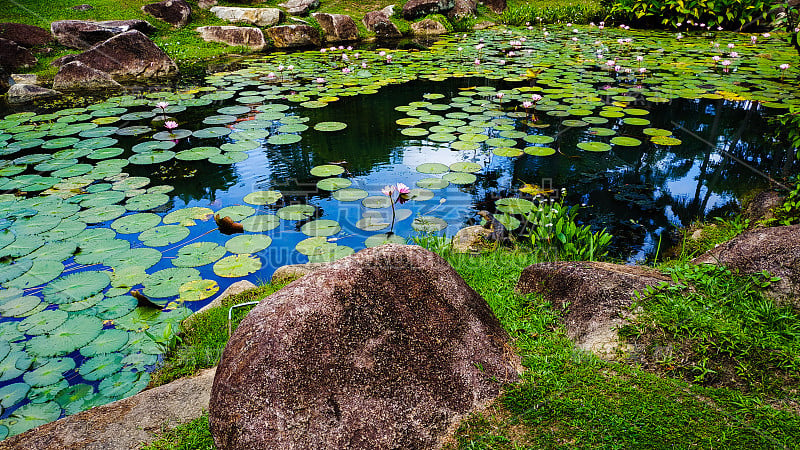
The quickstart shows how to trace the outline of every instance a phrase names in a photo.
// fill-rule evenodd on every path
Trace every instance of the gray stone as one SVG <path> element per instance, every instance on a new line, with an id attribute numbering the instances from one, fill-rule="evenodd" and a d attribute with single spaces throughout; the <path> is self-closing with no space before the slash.
<path id="1" fill-rule="evenodd" d="M 39 61 L 33 55 L 29 49 L 25 48 L 10 40 L 0 38 L 0 67 L 1 67 L 10 72 L 22 68 L 26 68 L 34 66 Z"/>
<path id="2" fill-rule="evenodd" d="M 81 4 L 79 5 L 73 6 L 72 9 L 76 11 L 88 11 L 93 9 L 95 8 L 91 5 L 87 4 Z"/>
<path id="3" fill-rule="evenodd" d="M 152 442 L 165 430 L 200 417 L 209 405 L 210 390 L 217 368 L 202 370 L 197 376 L 180 379 L 121 400 L 87 410 L 38 427 L 0 442 L 0 449 L 61 450 L 127 450 L 140 448 L 142 444 Z"/>
<path id="4" fill-rule="evenodd" d="M 782 279 L 771 284 L 767 294 L 779 302 L 791 304 L 796 308 L 800 308 L 800 225 L 794 225 L 755 229 L 745 232 L 727 242 L 722 244 L 693 260 L 694 264 L 719 264 L 746 274 L 756 274 L 766 271 Z"/>
<path id="5" fill-rule="evenodd" d="M 325 33 L 325 41 L 330 42 L 351 41 L 358 40 L 358 28 L 355 21 L 349 15 L 320 13 L 311 14 L 317 21 Z"/>
<path id="6" fill-rule="evenodd" d="M 364 17 L 362 21 L 366 28 L 370 31 L 376 34 L 376 37 L 381 38 L 397 38 L 403 36 L 395 24 L 391 21 L 386 13 L 382 11 L 373 11 L 367 13 Z"/>
<path id="7" fill-rule="evenodd" d="M 242 22 L 262 27 L 268 27 L 280 23 L 283 18 L 283 11 L 276 8 L 248 8 L 215 6 L 210 9 L 211 12 L 221 19 L 231 22 Z"/>
<path id="8" fill-rule="evenodd" d="M 71 90 L 107 90 L 120 89 L 124 88 L 108 74 L 102 71 L 94 69 L 78 61 L 75 61 L 62 65 L 54 78 L 53 87 L 54 89 L 66 91 Z"/>
<path id="9" fill-rule="evenodd" d="M 198 2 L 198 6 L 199 8 L 207 10 L 214 6 L 218 4 L 218 0 L 199 0 Z"/>
<path id="10" fill-rule="evenodd" d="M 407 20 L 411 20 L 431 14 L 445 14 L 455 7 L 455 0 L 410 0 L 404 4 L 402 11 L 403 18 Z"/>
<path id="11" fill-rule="evenodd" d="M 265 47 L 266 43 L 263 32 L 259 28 L 249 27 L 223 26 L 206 26 L 199 27 L 195 30 L 200 33 L 202 39 L 208 42 L 217 42 L 224 43 L 231 46 L 244 46 L 254 51 L 260 51 Z"/>
<path id="12" fill-rule="evenodd" d="M 270 282 L 275 285 L 280 284 L 285 284 L 294 281 L 327 265 L 327 263 L 307 263 L 303 264 L 285 265 L 277 268 L 273 274 Z"/>
<path id="13" fill-rule="evenodd" d="M 8 91 L 8 102 L 14 104 L 26 103 L 31 101 L 45 99 L 55 97 L 61 95 L 61 92 L 35 85 L 21 84 L 13 84 Z"/>
<path id="14" fill-rule="evenodd" d="M 389 18 L 393 16 L 394 14 L 395 5 L 391 4 L 393 5 L 388 5 L 379 11 L 384 13 Z"/>
<path id="15" fill-rule="evenodd" d="M 473 17 L 477 15 L 477 4 L 476 0 L 455 0 L 455 3 L 453 9 L 449 11 L 448 16 L 451 19 L 456 19 L 466 17 Z"/>
<path id="16" fill-rule="evenodd" d="M 596 262 L 546 262 L 532 265 L 524 269 L 516 286 L 517 292 L 521 294 L 540 293 L 556 308 L 568 307 L 564 316 L 567 333 L 577 347 L 607 359 L 615 359 L 619 350 L 625 352 L 631 349 L 619 339 L 616 329 L 626 323 L 625 318 L 629 318 L 635 292 L 642 292 L 648 287 L 671 281 L 670 277 L 662 275 L 658 271 L 639 266 L 630 266 Z"/>
<path id="17" fill-rule="evenodd" d="M 424 20 L 417 22 L 411 24 L 411 30 L 413 35 L 440 35 L 448 33 L 448 31 L 443 24 L 437 21 L 430 19 L 424 19 Z"/>
<path id="18" fill-rule="evenodd" d="M 480 225 L 469 226 L 458 231 L 451 241 L 452 250 L 457 253 L 475 253 L 493 248 L 495 244 L 488 241 L 487 240 L 492 231 Z"/>
<path id="19" fill-rule="evenodd" d="M 472 29 L 477 31 L 487 29 L 495 26 L 497 25 L 493 22 L 489 21 L 482 21 L 480 22 L 475 24 L 472 28 Z"/>
<path id="20" fill-rule="evenodd" d="M 287 25 L 272 27 L 266 30 L 267 34 L 277 48 L 293 48 L 315 46 L 321 46 L 321 38 L 318 30 L 308 25 Z"/>
<path id="21" fill-rule="evenodd" d="M 141 32 L 134 30 L 116 35 L 78 55 L 68 55 L 53 62 L 54 65 L 59 66 L 74 61 L 79 61 L 88 66 L 107 73 L 116 80 L 133 79 L 146 79 L 170 77 L 178 74 L 178 67 L 167 55 Z"/>
<path id="22" fill-rule="evenodd" d="M 98 22 L 75 20 L 64 20 L 51 23 L 51 32 L 55 39 L 62 45 L 72 48 L 82 50 L 87 49 L 116 35 L 132 30 L 136 30 L 146 34 L 155 30 L 154 26 L 143 20 L 110 21 Z"/>
<path id="23" fill-rule="evenodd" d="M 425 449 L 438 447 L 463 417 L 491 403 L 499 394 L 503 383 L 518 381 L 519 358 L 508 345 L 508 336 L 483 299 L 471 289 L 445 260 L 421 247 L 390 244 L 367 249 L 332 263 L 296 281 L 261 301 L 243 320 L 227 344 L 214 381 L 210 405 L 210 427 L 218 449 Z"/>
<path id="24" fill-rule="evenodd" d="M 785 197 L 777 192 L 770 190 L 766 190 L 758 193 L 747 205 L 742 215 L 750 221 L 750 226 L 757 225 L 758 221 L 774 219 L 774 214 L 773 210 L 783 204 Z"/>
<path id="25" fill-rule="evenodd" d="M 37 85 L 39 84 L 38 79 L 38 74 L 11 74 L 11 80 L 13 80 L 13 83 L 26 84 Z"/>
<path id="26" fill-rule="evenodd" d="M 0 23 L 0 38 L 7 39 L 16 43 L 21 46 L 29 48 L 36 46 L 44 45 L 52 41 L 52 37 L 49 31 L 43 28 L 25 24 L 13 23 Z"/>
<path id="27" fill-rule="evenodd" d="M 188 24 L 191 18 L 191 6 L 184 0 L 163 0 L 163 1 L 142 6 L 141 10 L 145 13 L 164 21 L 176 28 L 183 27 Z"/>
<path id="28" fill-rule="evenodd" d="M 288 14 L 293 15 L 306 15 L 312 9 L 319 7 L 320 1 L 318 0 L 290 0 L 286 2 L 278 5 L 286 9 Z"/>

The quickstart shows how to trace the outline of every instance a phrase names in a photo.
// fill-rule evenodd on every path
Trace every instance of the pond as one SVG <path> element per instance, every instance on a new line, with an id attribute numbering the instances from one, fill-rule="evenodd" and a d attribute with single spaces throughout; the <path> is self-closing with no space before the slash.
<path id="1" fill-rule="evenodd" d="M 8 112 L 0 121 L 0 284 L 0 438 L 16 434 L 41 424 L 139 392 L 181 320 L 237 280 L 265 283 L 279 265 L 338 259 L 362 248 L 426 233 L 450 235 L 477 220 L 476 211 L 489 209 L 511 229 L 520 228 L 537 199 L 529 195 L 533 185 L 582 208 L 582 221 L 615 234 L 613 256 L 634 263 L 653 255 L 662 235 L 695 219 L 735 210 L 738 196 L 797 170 L 796 157 L 774 135 L 768 118 L 800 104 L 796 67 L 780 68 L 797 57 L 778 37 L 721 32 L 691 35 L 565 26 L 485 31 L 443 38 L 427 50 L 333 48 L 295 53 L 275 53 L 244 60 L 235 71 L 209 74 L 202 86 L 113 97 L 75 106 Z M 381 190 L 398 182 L 409 186 L 408 201 L 395 203 Z M 241 224 L 243 233 L 223 234 L 214 220 L 214 214 Z M 139 291 L 164 311 L 132 296 Z"/>

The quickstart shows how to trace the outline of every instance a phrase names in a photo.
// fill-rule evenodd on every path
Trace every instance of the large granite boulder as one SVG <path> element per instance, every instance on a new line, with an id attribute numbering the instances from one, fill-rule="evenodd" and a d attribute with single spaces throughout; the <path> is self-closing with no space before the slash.
<path id="1" fill-rule="evenodd" d="M 321 46 L 321 37 L 318 30 L 308 25 L 287 25 L 272 27 L 266 30 L 267 34 L 277 48 L 292 48 L 314 46 Z"/>
<path id="2" fill-rule="evenodd" d="M 49 43 L 52 39 L 50 32 L 46 29 L 26 24 L 12 23 L 0 23 L 0 38 L 7 39 L 16 43 L 21 46 L 29 48 Z"/>
<path id="3" fill-rule="evenodd" d="M 145 79 L 170 77 L 178 74 L 178 68 L 174 61 L 170 59 L 166 53 L 157 46 L 140 31 L 132 30 L 117 35 L 101 43 L 78 55 L 70 55 L 58 59 L 52 63 L 58 66 L 74 61 L 78 61 L 90 67 L 107 73 L 117 80 L 124 79 Z"/>
<path id="4" fill-rule="evenodd" d="M 54 89 L 65 91 L 72 90 L 99 90 L 122 89 L 122 86 L 117 82 L 107 73 L 90 67 L 79 61 L 73 61 L 61 66 L 54 78 L 53 85 Z"/>
<path id="5" fill-rule="evenodd" d="M 300 278 L 328 265 L 325 263 L 306 263 L 304 264 L 294 264 L 281 266 L 276 269 L 271 278 L 270 283 L 274 285 L 285 284 Z"/>
<path id="6" fill-rule="evenodd" d="M 209 10 L 219 18 L 229 22 L 241 22 L 263 27 L 269 27 L 280 23 L 283 19 L 284 14 L 282 10 L 275 8 L 250 8 L 214 6 Z"/>
<path id="7" fill-rule="evenodd" d="M 616 329 L 626 323 L 625 319 L 630 317 L 630 307 L 636 292 L 642 293 L 648 286 L 657 286 L 672 279 L 655 270 L 639 266 L 629 266 L 598 262 L 546 262 L 532 265 L 524 269 L 516 287 L 517 292 L 521 294 L 540 293 L 555 307 L 568 306 L 564 319 L 568 335 L 579 348 L 592 352 L 603 358 L 614 359 L 619 351 L 629 350 L 621 345 Z"/>
<path id="8" fill-rule="evenodd" d="M 20 68 L 25 68 L 34 66 L 38 61 L 36 57 L 34 57 L 30 50 L 17 44 L 13 41 L 6 39 L 0 38 L 0 67 L 1 67 L 10 72 L 14 71 Z"/>
<path id="9" fill-rule="evenodd" d="M 405 3 L 402 9 L 403 18 L 407 20 L 411 20 L 431 14 L 447 14 L 455 5 L 455 0 L 410 0 Z"/>
<path id="10" fill-rule="evenodd" d="M 164 21 L 176 28 L 183 27 L 188 24 L 191 18 L 191 6 L 184 0 L 163 0 L 163 1 L 142 6 L 141 10 L 145 13 Z"/>
<path id="11" fill-rule="evenodd" d="M 293 15 L 299 16 L 306 15 L 312 9 L 319 7 L 320 1 L 318 0 L 289 0 L 286 2 L 278 5 L 286 9 L 288 14 Z"/>
<path id="12" fill-rule="evenodd" d="M 447 16 L 451 19 L 456 19 L 464 17 L 473 17 L 477 15 L 477 4 L 476 0 L 455 0 L 454 7 L 448 12 Z"/>
<path id="13" fill-rule="evenodd" d="M 200 33 L 202 40 L 209 42 L 217 42 L 224 43 L 231 46 L 244 46 L 254 51 L 260 51 L 265 47 L 266 43 L 263 32 L 259 28 L 249 27 L 223 26 L 206 26 L 199 27 L 195 30 Z"/>
<path id="14" fill-rule="evenodd" d="M 785 226 L 755 229 L 744 233 L 696 258 L 692 262 L 696 264 L 719 264 L 746 274 L 755 274 L 766 271 L 782 279 L 778 282 L 774 282 L 766 293 L 778 301 L 791 304 L 796 308 L 800 308 L 800 225 Z"/>
<path id="15" fill-rule="evenodd" d="M 411 24 L 411 31 L 413 35 L 439 35 L 448 33 L 448 31 L 443 24 L 437 21 L 430 19 L 424 19 L 424 20 L 417 22 Z"/>
<path id="16" fill-rule="evenodd" d="M 14 84 L 9 89 L 7 93 L 8 102 L 12 104 L 17 104 L 55 97 L 62 94 L 60 92 L 35 85 L 23 84 Z"/>
<path id="17" fill-rule="evenodd" d="M 499 395 L 502 384 L 518 380 L 519 359 L 509 347 L 507 335 L 484 300 L 472 290 L 442 258 L 420 247 L 390 244 L 367 249 L 335 262 L 300 279 L 261 301 L 244 319 L 227 344 L 215 378 L 210 401 L 210 428 L 219 449 L 424 449 L 440 447 L 450 428 L 472 411 L 485 406 Z"/>
<path id="18" fill-rule="evenodd" d="M 116 35 L 132 30 L 136 30 L 146 34 L 154 31 L 155 29 L 149 22 L 142 20 L 133 20 L 111 21 L 96 22 L 77 20 L 63 20 L 51 23 L 51 32 L 54 38 L 62 45 L 72 48 L 82 50 L 87 49 Z"/>
<path id="19" fill-rule="evenodd" d="M 325 40 L 328 42 L 334 42 L 358 40 L 358 29 L 355 21 L 349 15 L 320 13 L 315 13 L 311 15 L 318 22 L 325 34 Z"/>
<path id="20" fill-rule="evenodd" d="M 495 13 L 499 14 L 506 10 L 507 4 L 507 0 L 484 0 L 484 5 L 486 6 Z"/>
<path id="21" fill-rule="evenodd" d="M 362 21 L 365 26 L 369 31 L 374 32 L 377 37 L 382 38 L 397 38 L 402 36 L 402 34 L 394 23 L 390 20 L 388 15 L 384 11 L 373 11 L 366 13 Z"/>

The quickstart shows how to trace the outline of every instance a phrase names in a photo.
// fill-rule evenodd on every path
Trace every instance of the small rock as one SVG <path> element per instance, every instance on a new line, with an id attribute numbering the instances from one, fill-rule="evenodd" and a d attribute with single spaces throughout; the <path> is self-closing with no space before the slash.
<path id="1" fill-rule="evenodd" d="M 506 10 L 507 4 L 507 0 L 484 0 L 484 5 L 486 6 L 495 13 L 499 14 Z"/>
<path id="2" fill-rule="evenodd" d="M 210 9 L 211 12 L 221 19 L 231 22 L 242 22 L 262 27 L 268 27 L 280 23 L 283 18 L 283 11 L 276 8 L 251 8 L 225 7 L 215 6 Z"/>
<path id="3" fill-rule="evenodd" d="M 60 44 L 72 48 L 82 50 L 87 49 L 116 35 L 132 30 L 137 30 L 143 33 L 150 33 L 156 29 L 146 21 L 142 20 L 111 21 L 97 22 L 74 20 L 64 20 L 51 23 L 51 33 Z"/>
<path id="4" fill-rule="evenodd" d="M 766 190 L 758 193 L 748 204 L 743 213 L 743 217 L 750 220 L 750 225 L 756 225 L 757 221 L 768 220 L 774 218 L 773 209 L 782 205 L 785 199 L 785 197 L 775 191 L 770 190 Z"/>
<path id="5" fill-rule="evenodd" d="M 202 9 L 207 10 L 217 5 L 219 1 L 215 0 L 199 0 L 198 5 L 198 7 Z"/>
<path id="6" fill-rule="evenodd" d="M 394 14 L 395 6 L 393 3 L 392 5 L 388 5 L 379 11 L 386 15 L 386 17 L 391 18 Z"/>
<path id="7" fill-rule="evenodd" d="M 112 37 L 105 41 L 78 55 L 68 55 L 54 61 L 53 65 L 59 66 L 74 61 L 79 61 L 88 66 L 107 73 L 117 80 L 126 79 L 146 79 L 170 77 L 178 74 L 178 67 L 166 54 L 141 32 L 136 30 L 131 30 Z"/>
<path id="8" fill-rule="evenodd" d="M 403 36 L 396 26 L 383 11 L 373 11 L 367 13 L 364 17 L 362 21 L 366 28 L 370 31 L 375 33 L 377 38 L 397 38 Z"/>
<path id="9" fill-rule="evenodd" d="M 266 43 L 263 32 L 259 28 L 249 27 L 223 26 L 206 26 L 199 27 L 195 30 L 200 33 L 202 39 L 208 42 L 220 42 L 232 46 L 244 46 L 249 48 L 254 51 L 260 51 L 265 47 Z"/>
<path id="10" fill-rule="evenodd" d="M 55 97 L 62 94 L 60 92 L 35 85 L 21 84 L 14 84 L 9 89 L 7 94 L 8 98 L 8 102 L 13 104 L 26 103 L 32 101 Z"/>
<path id="11" fill-rule="evenodd" d="M 23 84 L 38 85 L 38 74 L 11 74 L 11 78 L 14 83 Z"/>
<path id="12" fill-rule="evenodd" d="M 272 27 L 266 30 L 267 34 L 277 48 L 292 48 L 314 46 L 321 46 L 321 38 L 318 30 L 308 25 L 287 25 Z"/>
<path id="13" fill-rule="evenodd" d="M 21 46 L 29 48 L 40 45 L 44 45 L 52 41 L 52 37 L 49 31 L 43 28 L 25 24 L 13 23 L 0 23 L 0 38 L 7 39 L 16 43 Z"/>
<path id="14" fill-rule="evenodd" d="M 390 244 L 367 249 L 332 263 L 300 279 L 261 301 L 243 320 L 227 344 L 215 376 L 209 408 L 211 430 L 217 449 L 230 449 L 412 449 L 437 448 L 464 416 L 491 403 L 499 394 L 504 383 L 518 381 L 519 358 L 509 347 L 507 334 L 486 303 L 442 258 L 420 247 Z"/>
<path id="15" fill-rule="evenodd" d="M 495 26 L 497 25 L 493 22 L 487 21 L 482 21 L 474 25 L 472 29 L 476 31 L 487 29 Z"/>
<path id="16" fill-rule="evenodd" d="M 291 15 L 306 15 L 312 9 L 319 7 L 320 1 L 318 0 L 290 0 L 286 2 L 278 5 L 287 9 L 287 13 Z"/>
<path id="17" fill-rule="evenodd" d="M 78 11 L 88 11 L 93 9 L 95 8 L 91 5 L 87 4 L 80 4 L 82 5 L 77 5 L 72 7 L 73 10 Z"/>
<path id="18" fill-rule="evenodd" d="M 476 0 L 455 0 L 455 4 L 452 10 L 450 10 L 448 14 L 448 18 L 453 19 L 461 18 L 466 17 L 473 17 L 477 15 L 477 4 Z"/>
<path id="19" fill-rule="evenodd" d="M 413 35 L 440 35 L 448 33 L 448 31 L 443 24 L 437 21 L 430 19 L 424 19 L 424 20 L 417 22 L 411 24 L 411 30 Z"/>
<path id="20" fill-rule="evenodd" d="M 26 68 L 34 66 L 38 61 L 28 49 L 19 45 L 11 40 L 0 38 L 0 67 L 1 67 L 10 72 L 20 68 Z"/>
<path id="21" fill-rule="evenodd" d="M 431 14 L 445 14 L 455 7 L 455 0 L 410 0 L 405 3 L 402 9 L 403 18 L 407 20 L 411 20 Z"/>
<path id="22" fill-rule="evenodd" d="M 632 304 L 634 292 L 642 292 L 648 287 L 671 281 L 670 277 L 662 275 L 657 271 L 639 266 L 630 266 L 596 262 L 548 262 L 531 265 L 523 270 L 516 287 L 516 291 L 521 294 L 540 293 L 555 307 L 569 306 L 564 318 L 568 335 L 579 348 L 592 352 L 602 358 L 615 359 L 618 350 L 627 351 L 628 347 L 622 348 L 616 329 L 626 323 L 625 318 L 630 316 L 629 308 Z"/>
<path id="23" fill-rule="evenodd" d="M 451 243 L 453 251 L 457 253 L 475 253 L 490 249 L 495 245 L 487 240 L 492 231 L 480 225 L 475 225 L 459 230 L 453 238 Z"/>
<path id="24" fill-rule="evenodd" d="M 358 39 L 358 29 L 355 21 L 349 15 L 320 13 L 311 14 L 317 21 L 325 33 L 325 40 L 328 42 L 352 41 Z"/>
<path id="25" fill-rule="evenodd" d="M 796 308 L 800 308 L 800 225 L 760 228 L 745 232 L 727 242 L 722 244 L 693 260 L 693 264 L 719 264 L 746 274 L 756 274 L 766 271 L 782 279 L 771 284 L 766 294 L 780 302 L 791 304 Z"/>
<path id="26" fill-rule="evenodd" d="M 184 0 L 165 0 L 160 2 L 145 5 L 140 9 L 145 13 L 164 21 L 176 28 L 183 27 L 189 23 L 191 15 L 191 6 Z"/>
<path id="27" fill-rule="evenodd" d="M 120 89 L 124 88 L 108 74 L 99 70 L 94 69 L 78 61 L 75 61 L 62 65 L 54 78 L 53 88 L 59 90 L 99 90 Z"/>
<path id="28" fill-rule="evenodd" d="M 294 281 L 327 265 L 327 263 L 307 263 L 301 264 L 285 265 L 277 268 L 273 274 L 270 282 L 273 284 L 285 284 Z"/>

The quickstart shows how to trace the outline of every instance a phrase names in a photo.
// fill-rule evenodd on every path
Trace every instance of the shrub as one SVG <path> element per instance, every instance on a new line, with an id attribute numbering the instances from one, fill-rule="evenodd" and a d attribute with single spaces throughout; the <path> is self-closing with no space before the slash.
<path id="1" fill-rule="evenodd" d="M 654 23 L 660 21 L 661 24 L 676 27 L 692 25 L 705 24 L 709 27 L 719 27 L 738 29 L 745 25 L 758 24 L 772 7 L 771 1 L 766 0 L 617 0 L 612 9 L 612 14 L 626 16 L 629 20 Z"/>
<path id="2" fill-rule="evenodd" d="M 530 227 L 529 232 L 530 244 L 541 251 L 564 260 L 587 260 L 592 261 L 606 255 L 608 246 L 613 236 L 608 233 L 604 229 L 598 232 L 593 232 L 590 225 L 579 226 L 576 221 L 579 206 L 565 207 L 562 201 L 556 202 L 543 200 L 527 215 L 527 220 Z"/>
<path id="3" fill-rule="evenodd" d="M 523 4 L 514 6 L 510 6 L 504 11 L 500 17 L 500 22 L 508 25 L 519 26 L 527 24 L 536 25 L 546 23 L 568 22 L 578 24 L 587 24 L 591 22 L 597 22 L 604 21 L 609 15 L 609 11 L 604 7 L 598 4 L 588 3 L 589 4 L 567 5 L 541 6 L 530 4 Z"/>

